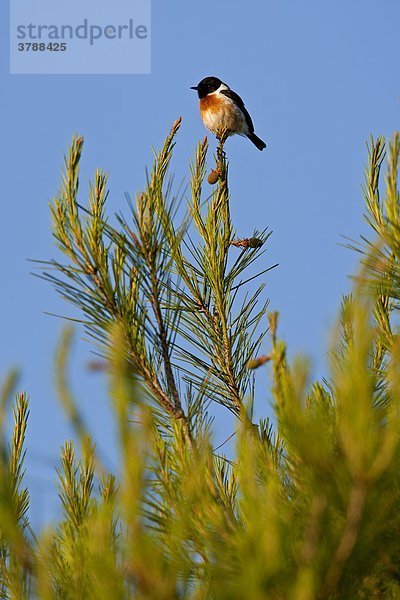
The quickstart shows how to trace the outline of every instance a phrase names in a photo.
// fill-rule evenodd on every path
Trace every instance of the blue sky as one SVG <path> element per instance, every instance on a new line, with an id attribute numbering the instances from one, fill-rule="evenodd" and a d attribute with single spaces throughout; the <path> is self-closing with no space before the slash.
<path id="1" fill-rule="evenodd" d="M 237 137 L 228 140 L 232 216 L 240 237 L 267 226 L 274 231 L 262 266 L 278 262 L 280 266 L 267 276 L 267 291 L 273 309 L 280 310 L 280 328 L 292 355 L 301 351 L 310 356 L 314 377 L 326 372 L 323 354 L 342 294 L 350 289 L 348 275 L 355 271 L 358 257 L 339 245 L 343 235 L 353 238 L 366 231 L 362 218 L 361 188 L 366 151 L 365 143 L 371 133 L 389 135 L 399 126 L 400 98 L 399 69 L 400 45 L 400 4 L 398 0 L 274 1 L 204 0 L 200 3 L 178 1 L 171 3 L 152 1 L 152 75 L 110 76 L 9 76 L 8 26 L 9 16 L 5 2 L 0 5 L 0 94 L 2 201 L 0 244 L 2 292 L 0 317 L 2 340 L 0 351 L 0 374 L 15 364 L 22 369 L 19 389 L 27 389 L 32 402 L 28 440 L 34 522 L 43 523 L 55 510 L 56 500 L 51 488 L 59 446 L 71 433 L 59 409 L 53 385 L 53 356 L 62 323 L 43 311 L 65 314 L 70 310 L 47 284 L 31 276 L 28 258 L 47 259 L 57 255 L 51 236 L 48 202 L 58 189 L 63 155 L 74 131 L 85 137 L 82 177 L 82 192 L 97 166 L 110 172 L 110 212 L 124 208 L 124 193 L 140 191 L 145 181 L 145 166 L 151 163 L 151 146 L 159 148 L 174 118 L 183 117 L 173 164 L 177 183 L 187 176 L 188 160 L 205 131 L 199 117 L 196 95 L 188 88 L 206 75 L 218 75 L 243 97 L 255 123 L 257 134 L 267 141 L 267 149 L 261 153 L 247 140 Z M 73 359 L 73 388 L 103 451 L 113 462 L 113 434 L 107 414 L 104 379 L 88 372 L 85 365 L 91 358 L 91 349 L 78 330 Z M 216 441 L 222 441 L 232 427 L 221 417 Z M 266 389 L 261 401 L 269 397 L 267 376 L 262 375 Z"/>

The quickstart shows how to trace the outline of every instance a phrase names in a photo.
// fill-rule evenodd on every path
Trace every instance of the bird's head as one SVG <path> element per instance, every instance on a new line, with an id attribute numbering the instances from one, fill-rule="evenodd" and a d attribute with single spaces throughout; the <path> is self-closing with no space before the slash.
<path id="1" fill-rule="evenodd" d="M 219 89 L 222 85 L 226 89 L 228 89 L 228 86 L 222 82 L 219 78 L 213 76 L 207 77 L 201 80 L 197 86 L 192 86 L 191 89 L 196 90 L 200 99 L 203 98 Z"/>

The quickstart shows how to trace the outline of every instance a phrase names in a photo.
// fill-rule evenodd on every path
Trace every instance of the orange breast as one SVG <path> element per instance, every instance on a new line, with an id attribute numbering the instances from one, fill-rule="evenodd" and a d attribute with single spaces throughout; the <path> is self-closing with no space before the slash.
<path id="1" fill-rule="evenodd" d="M 200 100 L 200 112 L 202 113 L 208 111 L 208 110 L 215 111 L 221 110 L 225 103 L 225 99 L 223 99 L 217 95 L 213 94 L 205 97 Z"/>
<path id="2" fill-rule="evenodd" d="M 201 99 L 200 102 L 200 112 L 204 124 L 212 133 L 218 133 L 218 130 L 223 128 L 229 130 L 236 130 L 231 122 L 232 107 L 227 99 L 216 94 L 213 94 Z"/>
<path id="3" fill-rule="evenodd" d="M 240 109 L 234 102 L 222 95 L 214 94 L 201 99 L 200 102 L 200 112 L 204 124 L 211 132 L 216 133 L 222 129 L 226 130 L 230 136 L 235 133 L 246 133 L 247 127 L 243 113 Z"/>

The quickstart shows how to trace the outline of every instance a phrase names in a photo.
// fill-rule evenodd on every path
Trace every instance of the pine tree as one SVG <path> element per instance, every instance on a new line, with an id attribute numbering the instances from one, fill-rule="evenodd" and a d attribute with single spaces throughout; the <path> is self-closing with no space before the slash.
<path id="1" fill-rule="evenodd" d="M 329 349 L 330 375 L 312 384 L 307 361 L 301 357 L 290 363 L 279 330 L 278 313 L 267 313 L 268 301 L 262 298 L 268 266 L 255 273 L 249 267 L 264 254 L 269 231 L 236 232 L 231 219 L 224 131 L 220 133 L 215 165 L 207 180 L 213 187 L 210 197 L 205 184 L 208 142 L 199 143 L 191 169 L 190 193 L 186 211 L 174 195 L 168 172 L 180 121 L 176 122 L 156 158 L 144 192 L 129 204 L 129 216 L 118 215 L 113 226 L 107 214 L 107 175 L 97 171 L 86 207 L 79 200 L 79 166 L 84 140 L 74 137 L 66 162 L 60 192 L 52 204 L 54 236 L 66 262 L 50 261 L 42 276 L 81 311 L 84 327 L 104 360 L 119 436 L 121 458 L 120 473 L 106 473 L 69 388 L 66 372 L 72 331 L 66 330 L 57 353 L 57 377 L 60 399 L 76 432 L 77 444 L 64 443 L 58 475 L 63 517 L 57 527 L 36 538 L 27 522 L 28 493 L 23 484 L 23 446 L 28 410 L 26 396 L 17 396 L 13 441 L 1 449 L 0 533 L 2 598 L 168 599 L 238 599 L 400 598 L 399 548 L 400 342 L 396 327 L 400 282 L 400 214 L 398 176 L 400 138 L 397 133 L 388 146 L 385 192 L 379 178 L 386 151 L 384 139 L 371 139 L 364 188 L 366 215 L 373 237 L 350 245 L 362 253 L 352 295 L 343 298 L 336 334 Z M 211 408 L 215 402 L 234 415 L 237 424 L 236 451 L 227 457 L 213 448 Z M 253 419 L 254 378 L 264 363 L 271 372 L 275 422 Z M 2 431 L 12 380 L 4 386 L 0 425 Z M 269 355 L 259 355 L 262 339 L 271 346 Z M 254 280 L 262 281 L 252 290 Z"/>

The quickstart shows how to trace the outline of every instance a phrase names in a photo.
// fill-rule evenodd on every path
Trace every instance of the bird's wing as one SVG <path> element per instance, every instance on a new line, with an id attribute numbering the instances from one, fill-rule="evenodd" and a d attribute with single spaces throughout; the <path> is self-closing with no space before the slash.
<path id="1" fill-rule="evenodd" d="M 245 107 L 244 103 L 240 96 L 235 92 L 230 89 L 222 89 L 219 93 L 223 94 L 229 98 L 240 108 L 244 115 L 250 133 L 254 132 L 254 126 L 250 115 Z"/>

